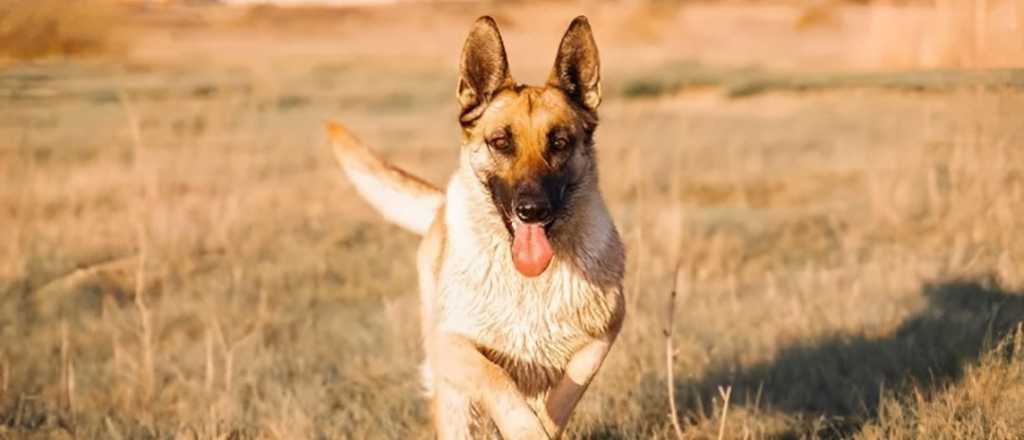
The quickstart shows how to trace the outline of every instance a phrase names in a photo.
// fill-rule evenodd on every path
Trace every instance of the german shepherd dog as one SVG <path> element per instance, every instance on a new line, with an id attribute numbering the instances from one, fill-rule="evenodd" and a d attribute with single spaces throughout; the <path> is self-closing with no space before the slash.
<path id="1" fill-rule="evenodd" d="M 328 123 L 328 132 L 339 162 L 359 193 L 391 222 L 423 236 L 417 255 L 425 360 L 422 374 L 432 403 L 433 421 L 440 439 L 484 438 L 499 433 L 505 439 L 544 439 L 560 437 L 581 397 L 602 364 L 621 327 L 625 314 L 622 288 L 624 248 L 599 190 L 593 141 L 601 95 L 598 51 L 587 18 L 577 16 L 562 38 L 551 75 L 543 87 L 519 84 L 511 78 L 502 39 L 494 20 L 486 16 L 476 20 L 462 50 L 457 95 L 462 133 L 459 165 L 444 191 L 377 158 L 339 123 Z"/>

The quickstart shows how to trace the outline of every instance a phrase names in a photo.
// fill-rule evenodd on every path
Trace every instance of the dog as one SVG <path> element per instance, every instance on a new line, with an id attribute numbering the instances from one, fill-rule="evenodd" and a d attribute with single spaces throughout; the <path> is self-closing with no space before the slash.
<path id="1" fill-rule="evenodd" d="M 594 135 L 601 96 L 599 54 L 588 20 L 583 15 L 573 20 L 560 43 L 553 69 L 545 86 L 522 85 L 512 79 L 502 38 L 494 20 L 486 15 L 475 22 L 462 49 L 457 94 L 462 139 L 458 166 L 444 191 L 378 158 L 340 123 L 328 122 L 328 134 L 339 162 L 357 191 L 389 221 L 424 237 L 416 253 L 425 359 L 423 373 L 438 439 L 484 438 L 497 434 L 506 439 L 545 439 L 561 437 L 578 402 L 604 361 L 619 332 L 626 314 L 622 284 L 625 262 L 624 247 L 598 187 Z"/>

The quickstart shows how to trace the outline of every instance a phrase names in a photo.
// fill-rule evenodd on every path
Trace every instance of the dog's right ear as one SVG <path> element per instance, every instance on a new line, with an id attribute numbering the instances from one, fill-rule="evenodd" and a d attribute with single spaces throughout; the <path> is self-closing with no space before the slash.
<path id="1" fill-rule="evenodd" d="M 476 20 L 463 47 L 460 64 L 460 77 L 457 90 L 457 96 L 460 107 L 460 122 L 466 126 L 480 117 L 489 102 L 498 91 L 512 83 L 506 54 L 500 33 L 494 20 L 487 15 Z"/>

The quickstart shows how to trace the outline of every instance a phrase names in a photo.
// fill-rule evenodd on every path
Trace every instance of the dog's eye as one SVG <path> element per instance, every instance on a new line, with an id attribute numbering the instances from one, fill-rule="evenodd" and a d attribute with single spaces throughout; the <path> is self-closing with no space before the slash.
<path id="1" fill-rule="evenodd" d="M 555 138 L 551 140 L 550 144 L 550 148 L 556 151 L 562 151 L 568 148 L 569 144 L 568 140 L 560 137 L 559 138 Z"/>
<path id="2" fill-rule="evenodd" d="M 487 141 L 488 145 L 493 149 L 500 152 L 506 152 L 511 148 L 511 144 L 507 138 L 503 137 L 497 137 L 491 139 Z"/>

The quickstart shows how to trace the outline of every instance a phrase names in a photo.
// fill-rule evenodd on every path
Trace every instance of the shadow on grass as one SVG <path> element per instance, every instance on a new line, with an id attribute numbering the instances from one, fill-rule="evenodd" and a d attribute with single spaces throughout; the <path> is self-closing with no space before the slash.
<path id="1" fill-rule="evenodd" d="M 967 366 L 974 362 L 1024 319 L 1024 293 L 1004 291 L 992 279 L 954 281 L 926 285 L 922 291 L 929 303 L 922 311 L 903 322 L 890 336 L 879 338 L 839 335 L 783 349 L 774 360 L 744 368 L 723 364 L 711 368 L 709 374 L 697 379 L 676 382 L 682 420 L 700 419 L 721 403 L 711 400 L 718 396 L 718 386 L 732 386 L 732 406 L 779 411 L 808 422 L 806 429 L 781 434 L 780 438 L 846 438 L 857 432 L 867 422 L 876 417 L 883 393 L 906 390 L 910 386 L 926 396 L 961 376 Z M 597 427 L 590 438 L 618 438 L 615 427 Z M 660 407 L 661 401 L 650 401 Z M 809 421 L 824 420 L 824 424 Z"/>
<path id="2" fill-rule="evenodd" d="M 897 390 L 910 385 L 926 394 L 961 376 L 963 370 L 1024 319 L 1024 294 L 1002 290 L 994 280 L 962 280 L 926 285 L 923 292 L 929 304 L 918 314 L 907 319 L 891 336 L 880 338 L 834 336 L 811 345 L 791 347 L 783 350 L 774 361 L 733 372 L 727 367 L 719 369 L 696 383 L 677 384 L 707 399 L 717 394 L 717 386 L 732 385 L 736 404 L 754 405 L 757 394 L 761 396 L 760 405 L 789 413 L 825 415 L 834 420 L 825 432 L 818 433 L 823 437 L 845 437 L 856 431 L 867 420 L 876 416 L 883 389 Z"/>

